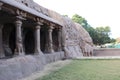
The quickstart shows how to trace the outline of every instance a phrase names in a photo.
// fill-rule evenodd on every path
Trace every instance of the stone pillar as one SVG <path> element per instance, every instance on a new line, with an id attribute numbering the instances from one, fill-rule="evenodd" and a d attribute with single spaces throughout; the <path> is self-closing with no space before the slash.
<path id="1" fill-rule="evenodd" d="M 41 26 L 39 25 L 42 25 L 39 21 L 35 27 L 35 54 L 38 54 L 42 53 L 40 46 L 40 32 Z"/>
<path id="2" fill-rule="evenodd" d="M 0 4 L 0 10 L 3 8 L 1 8 L 3 4 L 1 1 Z"/>
<path id="3" fill-rule="evenodd" d="M 58 30 L 58 51 L 61 51 L 62 49 L 61 43 L 62 37 L 62 32 L 60 27 Z"/>
<path id="4" fill-rule="evenodd" d="M 22 33 L 21 29 L 22 25 L 22 23 L 21 19 L 22 21 L 21 17 L 17 17 L 17 20 L 15 21 L 16 35 L 16 44 L 15 42 L 16 46 L 14 54 L 15 56 L 18 55 L 24 55 L 23 46 L 22 42 L 23 44 L 22 39 Z"/>
<path id="5" fill-rule="evenodd" d="M 52 32 L 54 28 L 51 26 L 50 26 L 48 30 L 48 52 L 52 53 L 53 51 L 54 53 L 53 47 L 53 43 L 52 36 Z"/>
<path id="6" fill-rule="evenodd" d="M 48 30 L 46 30 L 45 35 L 45 51 L 43 52 L 47 52 L 45 53 L 49 52 L 49 48 L 47 47 L 49 47 L 48 42 L 49 41 L 48 38 Z"/>
<path id="7" fill-rule="evenodd" d="M 3 48 L 2 35 L 2 30 L 3 26 L 4 25 L 0 24 L 0 58 L 6 57 L 5 56 L 4 51 L 3 52 Z"/>

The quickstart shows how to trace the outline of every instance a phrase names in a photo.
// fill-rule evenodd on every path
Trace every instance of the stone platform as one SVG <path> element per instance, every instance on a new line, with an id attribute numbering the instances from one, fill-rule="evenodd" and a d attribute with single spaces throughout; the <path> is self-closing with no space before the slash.
<path id="1" fill-rule="evenodd" d="M 41 70 L 43 70 L 44 66 L 49 63 L 54 62 L 58 60 L 60 60 L 64 58 L 64 52 L 56 52 L 54 53 L 49 54 L 37 55 L 31 55 L 16 57 L 9 59 L 4 59 L 0 60 L 0 80 L 17 80 L 23 78 L 32 74 L 33 73 L 37 72 Z"/>

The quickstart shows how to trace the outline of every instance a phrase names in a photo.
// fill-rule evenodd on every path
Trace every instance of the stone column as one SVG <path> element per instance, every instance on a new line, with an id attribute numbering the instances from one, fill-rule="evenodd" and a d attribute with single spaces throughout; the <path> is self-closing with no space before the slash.
<path id="1" fill-rule="evenodd" d="M 40 33 L 41 25 L 42 25 L 39 21 L 35 27 L 35 54 L 39 54 L 42 53 L 40 46 Z"/>
<path id="2" fill-rule="evenodd" d="M 58 51 L 61 51 L 62 50 L 61 46 L 62 48 L 61 44 L 62 36 L 62 32 L 60 27 L 58 30 Z"/>
<path id="3" fill-rule="evenodd" d="M 48 45 L 48 40 L 49 42 L 48 37 L 48 30 L 46 30 L 45 35 L 45 51 L 43 51 L 47 53 L 49 50 L 48 46 L 49 47 Z"/>
<path id="4" fill-rule="evenodd" d="M 16 33 L 16 44 L 15 42 L 16 46 L 14 54 L 15 56 L 18 55 L 24 55 L 23 46 L 22 41 L 22 37 L 21 33 L 22 35 L 21 31 L 22 33 L 21 29 L 22 25 L 22 23 L 21 19 L 22 21 L 21 17 L 17 17 L 17 20 L 15 21 Z"/>
<path id="5" fill-rule="evenodd" d="M 53 26 L 50 26 L 48 30 L 48 52 L 50 52 L 50 53 L 54 52 L 53 47 L 52 33 L 53 29 L 54 29 Z"/>
<path id="6" fill-rule="evenodd" d="M 0 24 L 0 58 L 6 57 L 5 56 L 4 51 L 3 52 L 3 48 L 2 35 L 2 30 L 3 26 L 4 25 Z"/>
<path id="7" fill-rule="evenodd" d="M 0 4 L 0 10 L 3 8 L 1 8 L 3 4 L 1 1 Z"/>

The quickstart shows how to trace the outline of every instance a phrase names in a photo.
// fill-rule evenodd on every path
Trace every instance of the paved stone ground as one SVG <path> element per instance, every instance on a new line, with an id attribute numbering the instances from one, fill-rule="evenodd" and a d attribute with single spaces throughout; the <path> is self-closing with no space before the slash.
<path id="1" fill-rule="evenodd" d="M 47 64 L 44 69 L 45 70 L 35 73 L 34 73 L 30 76 L 23 79 L 19 79 L 22 80 L 34 80 L 42 77 L 49 74 L 54 71 L 61 68 L 66 65 L 70 63 L 72 61 L 70 60 L 64 60 L 62 61 L 57 61 L 53 63 Z"/>

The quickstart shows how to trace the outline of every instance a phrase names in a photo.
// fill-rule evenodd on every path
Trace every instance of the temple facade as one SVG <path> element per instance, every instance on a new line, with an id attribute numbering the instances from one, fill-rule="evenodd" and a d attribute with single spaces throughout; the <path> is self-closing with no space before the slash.
<path id="1" fill-rule="evenodd" d="M 39 5 L 31 0 L 0 0 L 0 75 L 0 80 L 15 80 L 20 79 L 24 77 L 29 76 L 33 73 L 41 70 L 44 68 L 45 64 L 59 60 L 63 59 L 72 58 L 78 58 L 82 57 L 86 54 L 91 54 L 93 51 L 92 47 L 93 45 L 92 40 L 88 33 L 85 29 L 83 29 L 81 25 L 78 24 L 73 22 L 70 18 L 62 16 L 59 14 L 51 10 L 49 10 Z"/>
<path id="2" fill-rule="evenodd" d="M 10 0 L 11 6 L 10 4 L 6 4 L 10 1 L 6 1 L 8 2 L 6 3 L 0 3 L 1 4 L 0 19 L 0 58 L 8 57 L 19 56 L 27 54 L 32 54 L 36 55 L 38 54 L 49 53 L 62 51 L 61 42 L 62 38 L 61 35 L 62 25 L 56 21 L 51 18 L 50 18 L 46 16 L 35 11 L 37 13 L 41 15 L 36 15 L 32 13 L 33 10 L 29 8 L 28 7 L 28 11 L 30 9 L 31 11 L 32 12 L 28 12 L 18 8 L 17 5 L 15 8 L 14 1 L 12 4 Z M 5 2 L 7 2 L 4 0 L 2 1 Z M 16 5 L 18 4 L 16 1 Z M 23 6 L 27 8 L 25 5 Z M 45 16 L 45 18 L 43 17 Z"/>

